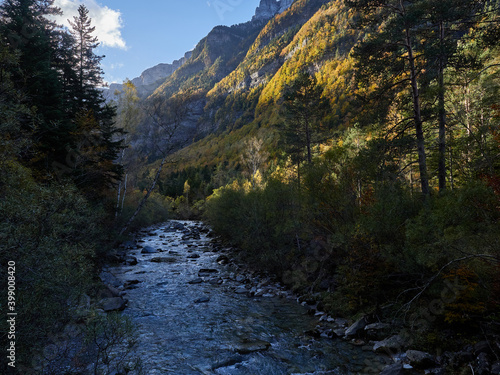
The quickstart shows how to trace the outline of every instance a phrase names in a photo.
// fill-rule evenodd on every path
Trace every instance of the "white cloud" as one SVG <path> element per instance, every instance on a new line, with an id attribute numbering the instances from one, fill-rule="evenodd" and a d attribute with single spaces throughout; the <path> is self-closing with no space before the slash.
<path id="1" fill-rule="evenodd" d="M 56 18 L 59 23 L 69 27 L 68 19 L 73 20 L 73 16 L 77 15 L 79 5 L 83 3 L 89 11 L 89 16 L 92 20 L 92 25 L 96 27 L 95 34 L 103 46 L 118 48 L 123 49 L 127 49 L 126 44 L 121 34 L 121 30 L 123 26 L 123 22 L 120 11 L 111 9 L 106 6 L 102 6 L 94 0 L 55 0 L 54 5 L 62 9 L 63 15 Z"/>

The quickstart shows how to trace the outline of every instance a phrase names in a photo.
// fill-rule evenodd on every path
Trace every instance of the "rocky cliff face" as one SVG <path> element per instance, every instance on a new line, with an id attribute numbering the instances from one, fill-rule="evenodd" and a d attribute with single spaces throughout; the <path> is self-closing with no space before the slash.
<path id="1" fill-rule="evenodd" d="M 290 7 L 294 0 L 261 0 L 260 5 L 256 9 L 255 15 L 253 16 L 252 21 L 264 20 L 268 20 L 275 16 L 275 15 L 283 12 Z"/>
<path id="2" fill-rule="evenodd" d="M 152 93 L 162 84 L 164 80 L 170 76 L 179 68 L 185 64 L 187 60 L 191 57 L 193 51 L 189 51 L 180 59 L 175 61 L 170 64 L 163 63 L 157 65 L 142 72 L 141 76 L 131 80 L 136 87 L 139 96 L 146 97 Z M 107 100 L 111 100 L 115 99 L 115 92 L 122 91 L 123 85 L 118 83 L 111 83 L 108 88 L 103 90 L 104 96 Z"/>
<path id="3" fill-rule="evenodd" d="M 159 64 L 142 72 L 141 76 L 133 79 L 132 82 L 137 87 L 142 86 L 146 86 L 151 85 L 156 83 L 160 80 L 164 79 L 171 75 L 176 70 L 180 67 L 188 60 L 192 53 L 193 52 L 187 52 L 181 59 L 177 60 L 170 64 Z"/>

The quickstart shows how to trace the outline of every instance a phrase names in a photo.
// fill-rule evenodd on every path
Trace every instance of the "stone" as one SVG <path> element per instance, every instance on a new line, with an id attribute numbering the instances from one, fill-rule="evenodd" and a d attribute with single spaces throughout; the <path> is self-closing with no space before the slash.
<path id="1" fill-rule="evenodd" d="M 430 368 L 436 366 L 436 361 L 434 357 L 428 353 L 420 351 L 414 350 L 408 350 L 406 353 L 407 359 L 408 357 L 409 362 L 413 367 L 421 369 L 425 369 Z"/>
<path id="2" fill-rule="evenodd" d="M 211 366 L 211 370 L 216 370 L 222 368 L 229 367 L 235 365 L 244 361 L 244 357 L 238 355 L 234 355 L 236 356 L 218 362 Z"/>
<path id="3" fill-rule="evenodd" d="M 382 330 L 390 328 L 390 325 L 385 323 L 374 323 L 372 324 L 366 325 L 364 329 L 367 331 L 370 330 Z"/>
<path id="4" fill-rule="evenodd" d="M 192 255 L 188 255 L 187 258 L 190 259 L 195 259 L 200 258 L 200 255 L 198 254 L 190 254 Z"/>
<path id="5" fill-rule="evenodd" d="M 345 336 L 349 337 L 351 336 L 355 336 L 359 335 L 366 326 L 367 324 L 365 317 L 363 317 L 353 324 L 346 330 L 345 335 Z"/>
<path id="6" fill-rule="evenodd" d="M 153 258 L 149 261 L 156 263 L 174 263 L 178 261 L 178 259 L 177 258 L 169 257 L 156 257 L 154 258 Z"/>
<path id="7" fill-rule="evenodd" d="M 106 285 L 105 287 L 100 290 L 98 294 L 98 298 L 103 299 L 108 298 L 119 297 L 120 295 L 120 291 L 114 287 L 110 285 Z"/>
<path id="8" fill-rule="evenodd" d="M 188 284 L 201 284 L 203 281 L 204 280 L 200 278 L 196 278 L 194 279 L 193 279 L 189 281 L 188 280 Z"/>
<path id="9" fill-rule="evenodd" d="M 144 254 L 150 254 L 157 253 L 157 250 L 153 248 L 150 246 L 146 246 L 142 248 L 141 253 Z"/>
<path id="10" fill-rule="evenodd" d="M 211 278 L 208 282 L 210 283 L 208 284 L 214 285 L 218 285 L 223 283 L 223 280 L 220 278 Z"/>
<path id="11" fill-rule="evenodd" d="M 236 281 L 239 282 L 244 282 L 246 280 L 245 276 L 241 275 L 237 275 L 236 277 Z"/>
<path id="12" fill-rule="evenodd" d="M 395 363 L 397 364 L 394 364 L 386 366 L 380 374 L 381 375 L 401 375 L 404 373 L 403 370 L 403 365 L 399 363 Z"/>
<path id="13" fill-rule="evenodd" d="M 198 273 L 199 276 L 205 276 L 210 275 L 216 273 L 220 272 L 219 271 L 215 269 L 200 269 Z"/>
<path id="14" fill-rule="evenodd" d="M 247 354 L 260 351 L 264 351 L 270 348 L 271 344 L 268 342 L 261 340 L 257 340 L 253 341 L 245 341 L 241 343 L 240 343 L 235 347 L 236 351 L 240 354 Z"/>
<path id="15" fill-rule="evenodd" d="M 345 335 L 345 329 L 341 328 L 337 328 L 339 329 L 334 329 L 333 332 L 337 337 L 344 337 Z"/>
<path id="16" fill-rule="evenodd" d="M 229 258 L 225 255 L 220 255 L 216 260 L 216 262 L 222 265 L 224 265 L 228 263 L 229 263 Z"/>
<path id="17" fill-rule="evenodd" d="M 118 311 L 122 311 L 126 306 L 126 301 L 120 297 L 114 297 L 112 298 L 105 298 L 101 300 L 99 304 L 102 309 L 106 312 Z"/>
<path id="18" fill-rule="evenodd" d="M 334 319 L 334 322 L 337 326 L 342 327 L 346 327 L 348 324 L 348 320 L 346 319 L 341 318 L 338 318 Z"/>
<path id="19" fill-rule="evenodd" d="M 210 298 L 208 297 L 202 297 L 198 299 L 194 301 L 194 302 L 198 304 L 201 303 L 206 303 L 210 301 Z"/>
<path id="20" fill-rule="evenodd" d="M 400 351 L 404 347 L 405 343 L 402 337 L 398 335 L 395 335 L 383 340 L 375 343 L 373 350 L 378 353 L 392 353 Z"/>
<path id="21" fill-rule="evenodd" d="M 250 291 L 244 286 L 239 286 L 235 289 L 235 293 L 238 294 L 246 294 Z"/>
<path id="22" fill-rule="evenodd" d="M 130 266 L 137 265 L 138 263 L 138 261 L 136 257 L 132 256 L 127 256 L 125 259 L 125 264 Z"/>

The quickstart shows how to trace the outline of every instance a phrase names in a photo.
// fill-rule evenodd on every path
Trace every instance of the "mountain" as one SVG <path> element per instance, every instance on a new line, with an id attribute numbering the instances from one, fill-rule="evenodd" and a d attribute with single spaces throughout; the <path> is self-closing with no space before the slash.
<path id="1" fill-rule="evenodd" d="M 323 122 L 329 126 L 348 126 L 350 117 L 350 86 L 352 82 L 352 63 L 348 54 L 360 36 L 349 25 L 351 17 L 341 0 L 284 0 L 280 1 L 262 0 L 251 21 L 230 27 L 218 26 L 199 42 L 188 59 L 159 85 L 150 97 L 168 102 L 181 95 L 189 115 L 183 119 L 183 126 L 190 131 L 197 130 L 197 142 L 179 152 L 177 168 L 202 165 L 213 166 L 225 161 L 230 166 L 237 166 L 245 138 L 257 135 L 271 148 L 277 141 L 277 132 L 275 127 L 280 121 L 279 115 L 280 99 L 287 86 L 304 70 L 314 74 L 324 90 L 324 95 L 331 103 L 331 111 Z M 147 144 L 147 132 L 141 130 L 132 135 L 137 145 Z M 152 154 L 152 148 L 143 146 L 141 150 L 150 150 L 148 154 L 141 154 L 151 162 L 160 156 Z"/>
<path id="2" fill-rule="evenodd" d="M 209 35 L 207 36 L 208 40 L 203 39 L 200 43 L 204 42 L 217 44 L 219 40 L 223 43 L 227 42 L 231 42 L 232 36 L 237 35 L 236 38 L 245 38 L 243 34 L 247 32 L 251 39 L 253 26 L 260 27 L 262 23 L 283 12 L 292 4 L 294 0 L 262 0 L 256 9 L 255 14 L 250 22 L 228 28 L 221 26 L 215 27 Z M 131 80 L 135 86 L 140 97 L 146 97 L 153 93 L 156 89 L 164 83 L 166 78 L 170 77 L 173 73 L 187 62 L 193 54 L 193 51 L 188 51 L 183 57 L 169 64 L 161 63 L 142 72 L 140 76 Z M 122 90 L 122 83 L 111 83 L 108 89 L 105 89 L 105 95 L 109 100 L 114 97 L 115 92 Z M 197 54 L 191 67 L 186 70 L 195 74 L 202 70 L 201 65 L 197 64 L 197 57 L 201 54 Z M 228 35 L 224 35 L 227 29 L 231 30 Z M 231 55 L 230 47 L 226 54 Z M 216 61 L 218 56 L 214 59 L 209 61 Z M 222 43 L 220 47 L 226 47 Z M 217 49 L 215 49 L 215 54 L 217 54 Z M 214 52 L 210 54 L 214 57 Z M 180 76 L 185 77 L 185 75 Z"/>
<path id="3" fill-rule="evenodd" d="M 135 86 L 140 97 L 147 97 L 157 89 L 166 78 L 170 76 L 188 60 L 192 56 L 192 51 L 187 51 L 183 57 L 170 63 L 161 63 L 142 72 L 140 76 L 132 79 L 131 81 Z M 104 89 L 104 94 L 106 99 L 110 100 L 114 99 L 115 93 L 122 91 L 123 85 L 120 83 L 111 83 L 107 89 Z"/>

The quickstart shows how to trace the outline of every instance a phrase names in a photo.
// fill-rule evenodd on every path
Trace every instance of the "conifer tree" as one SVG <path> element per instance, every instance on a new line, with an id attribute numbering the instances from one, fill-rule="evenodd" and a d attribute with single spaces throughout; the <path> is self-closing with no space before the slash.
<path id="1" fill-rule="evenodd" d="M 100 65 L 104 56 L 96 55 L 94 51 L 99 45 L 97 37 L 93 35 L 95 30 L 88 15 L 89 11 L 84 5 L 80 5 L 78 9 L 78 16 L 74 16 L 73 21 L 69 21 L 72 28 L 71 32 L 75 41 L 74 52 L 76 63 L 76 74 L 77 78 L 75 91 L 76 97 L 81 108 L 91 109 L 95 110 L 104 101 L 101 94 L 97 88 L 104 85 L 103 76 L 103 71 Z"/>
<path id="2" fill-rule="evenodd" d="M 64 159 L 66 146 L 71 142 L 70 137 L 71 127 L 65 120 L 61 91 L 61 87 L 57 71 L 54 67 L 54 57 L 57 49 L 58 27 L 54 22 L 49 20 L 49 16 L 60 14 L 60 10 L 53 6 L 53 0 L 6 0 L 0 6 L 0 31 L 1 37 L 12 53 L 16 53 L 19 57 L 19 69 L 13 70 L 11 79 L 16 88 L 21 89 L 26 93 L 27 99 L 34 110 L 34 117 L 25 117 L 21 124 L 25 131 L 31 131 L 35 125 L 37 129 L 34 135 L 36 147 L 31 155 L 26 155 L 27 162 L 35 164 L 41 169 L 47 170 L 53 160 Z"/>

